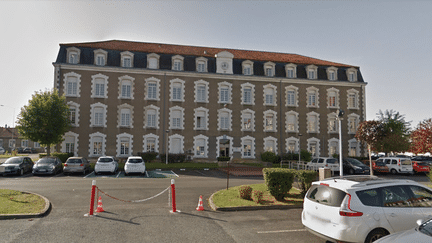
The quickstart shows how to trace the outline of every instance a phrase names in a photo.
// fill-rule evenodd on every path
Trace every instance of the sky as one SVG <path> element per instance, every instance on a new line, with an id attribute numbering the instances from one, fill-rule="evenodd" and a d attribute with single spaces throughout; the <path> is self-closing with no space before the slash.
<path id="1" fill-rule="evenodd" d="M 13 126 L 17 116 L 36 91 L 52 90 L 54 80 L 54 68 L 52 64 L 56 59 L 60 43 L 69 43 L 120 40 L 174 44 L 291 53 L 360 67 L 366 85 L 366 120 L 376 120 L 378 111 L 393 110 L 405 116 L 405 121 L 411 121 L 411 127 L 415 128 L 419 122 L 432 117 L 430 105 L 432 98 L 432 62 L 432 1 L 394 1 L 378 0 L 274 1 L 112 1 L 83 0 L 79 1 L 41 1 L 1 0 L 0 8 L 0 126 Z"/>

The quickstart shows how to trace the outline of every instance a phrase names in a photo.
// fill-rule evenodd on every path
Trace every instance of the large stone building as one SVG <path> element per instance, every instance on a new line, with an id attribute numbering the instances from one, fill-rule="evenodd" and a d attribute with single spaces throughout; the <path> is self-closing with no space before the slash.
<path id="1" fill-rule="evenodd" d="M 228 155 L 238 158 L 258 158 L 263 151 L 272 151 L 276 153 L 297 152 L 300 148 L 312 152 L 313 156 L 328 156 L 339 152 L 339 139 L 337 116 L 339 109 L 346 111 L 342 123 L 343 155 L 358 156 L 363 152 L 362 146 L 354 137 L 358 122 L 365 120 L 365 83 L 358 67 L 292 54 L 206 47 L 134 42 L 113 40 L 100 42 L 61 44 L 57 59 L 53 64 L 55 68 L 54 87 L 66 96 L 73 128 L 67 133 L 61 147 L 62 152 L 73 152 L 78 156 L 93 157 L 104 155 L 123 157 L 147 151 L 165 152 L 168 145 L 169 153 L 186 153 L 196 158 L 213 161 L 219 156 Z"/>

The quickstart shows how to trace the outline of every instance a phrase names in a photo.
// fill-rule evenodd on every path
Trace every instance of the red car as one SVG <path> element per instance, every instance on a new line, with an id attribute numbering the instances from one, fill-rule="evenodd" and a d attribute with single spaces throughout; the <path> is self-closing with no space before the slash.
<path id="1" fill-rule="evenodd" d="M 389 169 L 384 162 L 380 161 L 379 162 L 373 161 L 372 162 L 372 167 L 374 174 L 379 173 L 389 173 Z"/>
<path id="2" fill-rule="evenodd" d="M 430 172 L 430 168 L 428 164 L 424 162 L 418 161 L 412 161 L 413 169 L 415 172 L 416 173 L 428 173 Z"/>

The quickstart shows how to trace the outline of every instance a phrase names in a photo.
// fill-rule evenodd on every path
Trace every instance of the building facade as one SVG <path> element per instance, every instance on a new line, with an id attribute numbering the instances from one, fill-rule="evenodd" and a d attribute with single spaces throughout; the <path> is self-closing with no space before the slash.
<path id="1" fill-rule="evenodd" d="M 272 151 L 278 154 L 290 152 L 298 153 L 299 149 L 310 151 L 315 156 L 329 156 L 338 153 L 339 131 L 337 116 L 339 109 L 345 110 L 345 115 L 342 121 L 342 151 L 344 155 L 359 156 L 364 152 L 361 145 L 354 137 L 358 124 L 365 119 L 365 83 L 358 67 L 292 54 L 205 47 L 133 42 L 112 40 L 100 42 L 61 44 L 56 61 L 54 87 L 65 94 L 73 127 L 66 135 L 61 147 L 62 152 L 73 152 L 77 155 L 91 158 L 106 155 L 125 157 L 142 152 L 152 151 L 162 153 L 186 153 L 197 159 L 213 161 L 220 156 L 231 156 L 235 158 L 256 159 L 265 151 Z"/>

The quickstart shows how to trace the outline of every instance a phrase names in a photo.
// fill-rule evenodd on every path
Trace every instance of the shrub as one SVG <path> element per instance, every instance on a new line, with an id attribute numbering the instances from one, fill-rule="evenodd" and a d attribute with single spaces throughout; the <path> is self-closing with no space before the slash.
<path id="1" fill-rule="evenodd" d="M 287 196 L 292 187 L 293 182 L 295 173 L 295 170 L 291 169 L 277 168 L 263 168 L 263 174 L 265 182 L 270 193 L 276 200 L 281 201 Z"/>
<path id="2" fill-rule="evenodd" d="M 240 186 L 239 189 L 239 194 L 240 198 L 248 200 L 251 200 L 252 192 L 252 187 L 245 185 L 244 186 Z"/>
<path id="3" fill-rule="evenodd" d="M 308 162 L 311 161 L 312 157 L 312 154 L 306 150 L 301 150 L 301 160 L 304 161 Z"/>
<path id="4" fill-rule="evenodd" d="M 217 161 L 229 161 L 230 159 L 230 157 L 228 156 L 219 156 L 218 158 L 217 156 Z"/>
<path id="5" fill-rule="evenodd" d="M 281 159 L 284 160 L 298 160 L 298 155 L 297 153 L 293 153 L 289 152 L 290 153 L 284 153 L 281 155 Z"/>
<path id="6" fill-rule="evenodd" d="M 252 200 L 257 203 L 261 204 L 263 201 L 263 192 L 258 190 L 256 190 L 252 192 Z"/>
<path id="7" fill-rule="evenodd" d="M 311 186 L 312 182 L 316 180 L 318 175 L 318 172 L 309 170 L 297 170 L 295 176 L 298 181 L 302 196 L 304 197 L 306 193 L 309 189 Z"/>
<path id="8" fill-rule="evenodd" d="M 169 154 L 168 157 L 168 163 L 183 163 L 187 157 L 186 154 Z M 160 158 L 162 163 L 166 162 L 166 156 L 165 154 L 161 154 Z"/>
<path id="9" fill-rule="evenodd" d="M 268 151 L 267 151 L 261 154 L 261 160 L 264 162 L 278 163 L 280 159 L 278 155 L 272 152 Z"/>
<path id="10" fill-rule="evenodd" d="M 159 153 L 153 152 L 138 152 L 138 156 L 142 157 L 142 158 L 146 163 L 155 160 L 158 154 Z"/>

